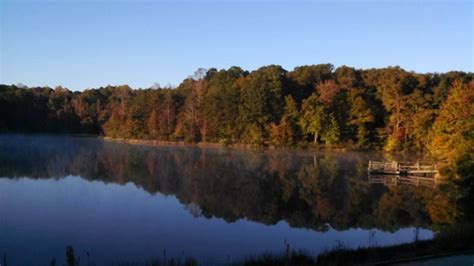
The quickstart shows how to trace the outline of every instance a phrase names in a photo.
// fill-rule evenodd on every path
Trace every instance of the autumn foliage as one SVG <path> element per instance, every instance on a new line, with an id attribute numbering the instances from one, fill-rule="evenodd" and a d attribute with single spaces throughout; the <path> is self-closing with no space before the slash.
<path id="1" fill-rule="evenodd" d="M 473 130 L 473 102 L 474 86 L 472 73 L 457 72 L 420 74 L 406 71 L 398 67 L 374 69 L 359 69 L 343 66 L 336 69 L 330 64 L 298 66 L 293 71 L 288 71 L 277 65 L 265 66 L 250 72 L 234 67 L 227 69 L 200 69 L 193 75 L 185 79 L 176 88 L 155 86 L 144 89 L 133 89 L 126 85 L 118 86 L 109 86 L 75 92 L 62 88 L 35 87 L 29 88 L 19 85 L 0 85 L 0 131 L 9 132 L 83 133 L 100 134 L 117 138 L 148 139 L 168 141 L 211 142 L 230 144 L 239 143 L 259 145 L 286 146 L 330 146 L 393 151 L 408 150 L 429 151 L 438 158 L 449 160 L 472 146 Z"/>

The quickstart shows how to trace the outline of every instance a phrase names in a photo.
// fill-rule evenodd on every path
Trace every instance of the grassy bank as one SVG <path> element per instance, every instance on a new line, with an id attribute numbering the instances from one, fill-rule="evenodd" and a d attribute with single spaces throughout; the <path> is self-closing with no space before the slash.
<path id="1" fill-rule="evenodd" d="M 367 264 L 378 265 L 383 265 L 422 260 L 465 253 L 470 253 L 474 252 L 474 224 L 459 224 L 439 233 L 434 239 L 430 240 L 417 241 L 413 243 L 384 247 L 375 247 L 352 249 L 342 247 L 323 253 L 316 257 L 312 257 L 300 252 L 294 252 L 278 255 L 264 255 L 250 258 L 236 265 L 363 265 Z"/>
<path id="2" fill-rule="evenodd" d="M 474 224 L 471 223 L 467 224 L 459 224 L 437 234 L 434 239 L 386 247 L 375 247 L 351 249 L 340 246 L 335 249 L 325 252 L 316 257 L 311 256 L 304 252 L 300 251 L 292 251 L 288 248 L 283 252 L 279 254 L 266 253 L 250 257 L 242 261 L 226 263 L 223 265 L 236 266 L 242 265 L 246 266 L 263 265 L 287 266 L 296 265 L 300 266 L 311 265 L 385 265 L 412 262 L 421 262 L 425 260 L 464 254 L 474 254 Z M 140 261 L 128 262 L 115 262 L 108 265 L 132 265 L 136 266 L 141 265 L 151 265 L 182 266 L 207 265 L 199 263 L 195 258 L 182 256 L 173 258 L 167 258 L 165 252 L 163 257 L 159 258 Z M 53 258 L 49 265 L 72 265 L 76 266 L 83 265 L 96 265 L 90 257 L 88 252 L 86 258 L 82 258 L 75 256 L 72 247 L 68 246 L 66 250 L 66 264 L 60 262 Z M 6 254 L 3 254 L 3 265 L 9 265 Z"/>

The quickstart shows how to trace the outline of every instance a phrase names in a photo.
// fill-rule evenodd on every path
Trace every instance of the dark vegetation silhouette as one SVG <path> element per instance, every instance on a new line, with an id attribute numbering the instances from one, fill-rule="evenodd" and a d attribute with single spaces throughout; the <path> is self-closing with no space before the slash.
<path id="1" fill-rule="evenodd" d="M 76 264 L 76 260 L 74 255 L 74 251 L 72 247 L 73 246 L 67 246 L 66 249 L 66 253 L 67 265 L 70 266 L 75 266 Z"/>

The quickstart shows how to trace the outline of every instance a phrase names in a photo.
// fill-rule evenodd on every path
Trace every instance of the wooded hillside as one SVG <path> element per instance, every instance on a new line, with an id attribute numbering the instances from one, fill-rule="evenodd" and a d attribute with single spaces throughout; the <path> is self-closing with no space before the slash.
<path id="1" fill-rule="evenodd" d="M 161 88 L 133 89 L 126 85 L 103 87 L 76 92 L 63 88 L 34 87 L 30 88 L 19 85 L 0 85 L 0 131 L 8 132 L 92 133 L 121 138 L 169 140 L 183 140 L 189 142 L 243 143 L 247 144 L 281 146 L 300 146 L 317 145 L 340 146 L 355 148 L 383 148 L 388 151 L 407 150 L 429 150 L 438 157 L 449 159 L 451 154 L 466 153 L 466 149 L 473 146 L 474 116 L 474 74 L 461 72 L 422 74 L 406 71 L 398 67 L 365 70 L 342 66 L 336 69 L 330 64 L 297 67 L 290 72 L 277 65 L 265 66 L 251 72 L 236 67 L 220 70 L 213 68 L 207 70 L 201 69 L 186 79 L 176 88 Z"/>

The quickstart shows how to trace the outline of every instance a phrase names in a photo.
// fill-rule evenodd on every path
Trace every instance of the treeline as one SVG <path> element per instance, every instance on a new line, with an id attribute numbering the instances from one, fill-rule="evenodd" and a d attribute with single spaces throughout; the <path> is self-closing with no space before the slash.
<path id="1" fill-rule="evenodd" d="M 474 92 L 473 73 L 455 72 L 428 74 L 408 72 L 398 67 L 364 70 L 343 66 L 336 69 L 330 64 L 297 67 L 292 71 L 288 71 L 277 65 L 266 66 L 250 72 L 234 66 L 226 70 L 202 69 L 186 79 L 177 88 L 164 88 L 132 89 L 128 86 L 110 86 L 76 92 L 59 87 L 55 88 L 0 85 L 0 130 L 11 132 L 44 132 L 101 134 L 118 138 L 150 139 L 195 142 L 218 142 L 227 144 L 238 143 L 279 146 L 338 145 L 359 148 L 384 148 L 389 151 L 408 149 L 422 150 L 428 147 L 441 154 L 473 140 L 473 97 Z"/>

